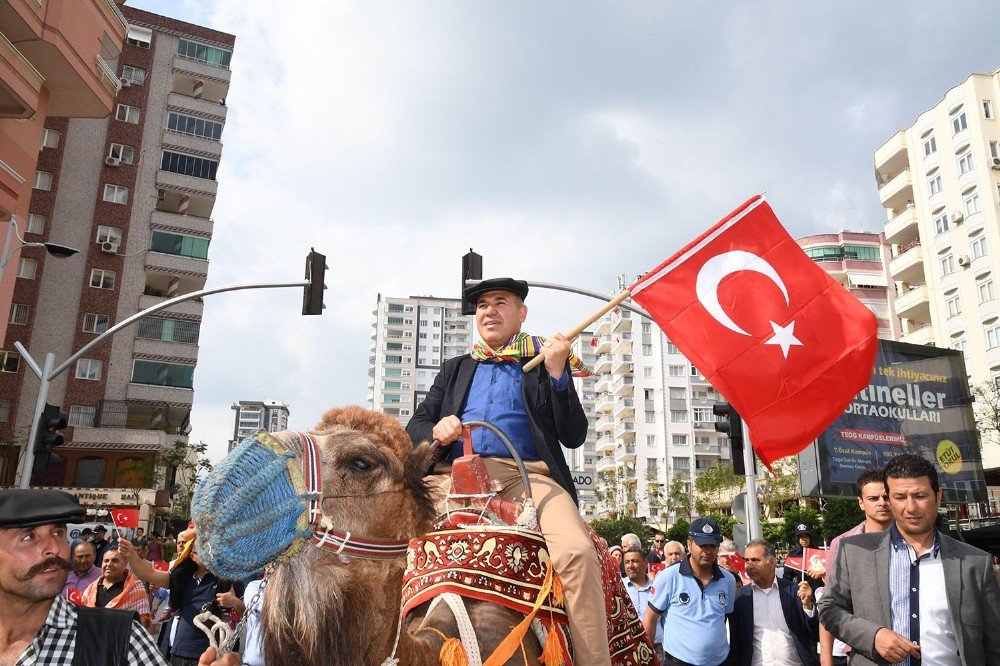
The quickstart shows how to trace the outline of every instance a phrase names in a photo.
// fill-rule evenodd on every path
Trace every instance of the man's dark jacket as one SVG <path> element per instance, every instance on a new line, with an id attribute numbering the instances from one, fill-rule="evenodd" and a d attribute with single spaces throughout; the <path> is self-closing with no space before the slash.
<path id="1" fill-rule="evenodd" d="M 810 619 L 805 613 L 797 594 L 797 584 L 781 578 L 777 578 L 779 597 L 785 621 L 793 638 L 797 654 L 805 666 L 818 666 L 819 662 L 817 651 L 819 616 L 818 609 Z M 737 589 L 734 604 L 734 612 L 729 616 L 730 626 L 730 652 L 725 666 L 750 666 L 753 658 L 753 633 L 754 629 L 753 584 L 748 584 Z"/>
<path id="2" fill-rule="evenodd" d="M 577 501 L 577 496 L 570 472 L 560 446 L 575 448 L 581 446 L 586 439 L 589 423 L 575 390 L 572 378 L 564 391 L 555 390 L 543 363 L 525 374 L 522 383 L 522 392 L 535 445 L 540 457 L 548 466 L 550 476 Z M 478 363 L 468 355 L 446 360 L 426 396 L 405 428 L 414 443 L 431 440 L 433 427 L 444 417 L 451 415 L 461 417 Z M 566 373 L 571 373 L 567 362 Z"/>

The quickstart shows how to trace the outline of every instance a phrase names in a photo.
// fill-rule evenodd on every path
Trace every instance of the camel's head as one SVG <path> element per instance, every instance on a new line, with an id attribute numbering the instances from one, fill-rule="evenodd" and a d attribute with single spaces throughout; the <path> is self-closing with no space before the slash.
<path id="1" fill-rule="evenodd" d="M 225 579 L 248 580 L 259 576 L 267 563 L 294 555 L 307 543 L 317 522 L 340 533 L 350 532 L 355 538 L 403 542 L 427 529 L 434 514 L 423 477 L 431 462 L 432 450 L 425 444 L 415 448 L 401 426 L 391 417 L 354 406 L 327 412 L 320 423 L 308 433 L 285 431 L 271 434 L 262 431 L 246 439 L 200 483 L 192 502 L 192 516 L 198 526 L 200 550 L 206 567 Z M 307 437 L 315 443 L 321 475 L 321 518 L 310 520 L 310 501 L 318 496 L 310 493 L 307 480 Z"/>

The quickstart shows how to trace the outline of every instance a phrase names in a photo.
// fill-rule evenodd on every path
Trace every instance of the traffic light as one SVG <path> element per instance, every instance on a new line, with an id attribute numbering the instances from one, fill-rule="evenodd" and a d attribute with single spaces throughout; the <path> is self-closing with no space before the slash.
<path id="1" fill-rule="evenodd" d="M 713 404 L 713 414 L 717 417 L 724 417 L 715 423 L 715 430 L 728 436 L 731 446 L 732 461 L 734 472 L 738 475 L 746 475 L 743 447 L 744 447 L 742 420 L 733 406 L 726 402 Z"/>
<path id="2" fill-rule="evenodd" d="M 305 277 L 311 282 L 304 287 L 302 315 L 321 315 L 325 306 L 323 302 L 324 292 L 326 286 L 324 282 L 325 278 L 325 272 L 327 268 L 325 255 L 318 253 L 312 248 L 306 259 L 305 270 Z"/>
<path id="3" fill-rule="evenodd" d="M 465 301 L 464 294 L 467 285 L 467 281 L 471 280 L 478 281 L 482 281 L 482 256 L 476 253 L 470 248 L 469 252 L 462 257 L 462 281 L 459 296 L 462 301 L 462 315 L 471 315 L 475 314 L 475 304 L 470 304 Z"/>
<path id="4" fill-rule="evenodd" d="M 66 413 L 61 411 L 59 406 L 46 403 L 39 421 L 34 450 L 35 457 L 33 469 L 37 471 L 44 471 L 47 467 L 52 449 L 64 444 L 65 440 L 60 431 L 66 428 L 68 424 L 68 417 Z"/>

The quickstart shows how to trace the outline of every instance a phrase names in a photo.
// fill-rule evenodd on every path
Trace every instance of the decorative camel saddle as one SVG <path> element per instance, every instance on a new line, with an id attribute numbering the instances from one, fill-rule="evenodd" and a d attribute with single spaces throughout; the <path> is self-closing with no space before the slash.
<path id="1" fill-rule="evenodd" d="M 423 604 L 442 595 L 455 595 L 503 605 L 526 616 L 525 621 L 515 628 L 489 661 L 476 655 L 469 663 L 502 663 L 509 655 L 500 654 L 508 643 L 514 649 L 531 625 L 544 645 L 543 664 L 573 664 L 571 641 L 560 579 L 554 570 L 543 536 L 538 531 L 531 494 L 521 503 L 498 497 L 491 489 L 489 478 L 481 458 L 472 452 L 470 431 L 468 427 L 463 433 L 463 455 L 452 463 L 452 490 L 446 499 L 450 510 L 438 520 L 433 530 L 409 543 L 403 583 L 403 611 L 404 617 Z M 600 543 L 597 535 L 588 525 L 587 529 L 601 562 L 611 658 L 614 666 L 644 666 L 655 663 L 654 652 L 622 583 L 618 565 Z M 462 508 L 450 509 L 453 502 L 463 503 Z"/>

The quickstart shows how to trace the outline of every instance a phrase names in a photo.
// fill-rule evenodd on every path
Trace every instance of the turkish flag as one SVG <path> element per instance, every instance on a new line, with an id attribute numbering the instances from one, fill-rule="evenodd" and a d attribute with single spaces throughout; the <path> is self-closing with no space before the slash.
<path id="1" fill-rule="evenodd" d="M 117 528 L 134 528 L 139 526 L 139 509 L 117 508 L 110 511 L 113 522 Z"/>
<path id="2" fill-rule="evenodd" d="M 764 465 L 799 452 L 817 437 L 870 381 L 877 349 L 877 322 L 873 313 L 808 257 L 782 226 L 762 196 L 755 196 L 629 288 L 633 299 L 648 311 L 673 343 L 730 402 L 748 425 L 754 449 Z"/>
<path id="3" fill-rule="evenodd" d="M 748 580 L 746 573 L 746 564 L 745 560 L 741 554 L 737 552 L 727 552 L 723 553 L 719 553 L 718 557 L 726 560 L 731 568 L 731 572 L 740 577 L 744 582 Z"/>
<path id="4" fill-rule="evenodd" d="M 169 563 L 161 560 L 151 562 L 153 568 L 160 571 L 169 571 Z"/>
<path id="5" fill-rule="evenodd" d="M 77 605 L 84 605 L 84 600 L 83 593 L 77 589 L 70 589 L 67 594 L 68 600 Z"/>
<path id="6" fill-rule="evenodd" d="M 800 571 L 807 571 L 808 569 L 817 565 L 824 566 L 825 561 L 826 549 L 814 548 L 803 548 L 803 556 L 794 556 L 786 557 L 784 561 L 784 566 Z"/>

